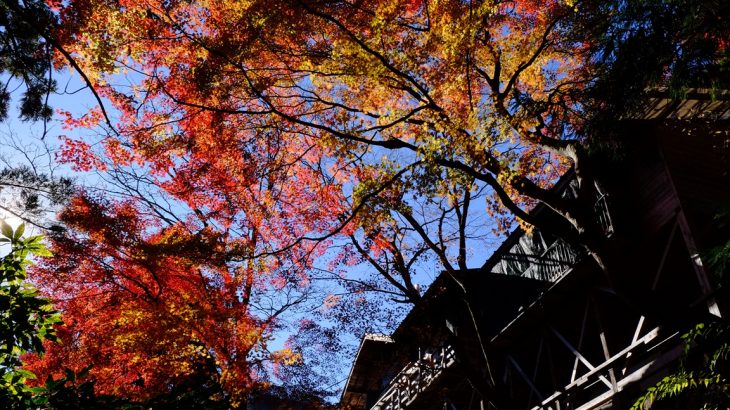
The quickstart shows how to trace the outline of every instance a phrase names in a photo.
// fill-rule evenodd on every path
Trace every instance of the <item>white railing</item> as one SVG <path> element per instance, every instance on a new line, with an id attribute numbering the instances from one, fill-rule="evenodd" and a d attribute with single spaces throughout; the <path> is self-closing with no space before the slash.
<path id="1" fill-rule="evenodd" d="M 582 255 L 574 248 L 561 239 L 558 239 L 552 244 L 523 271 L 521 276 L 546 281 L 555 282 L 566 272 L 579 261 Z"/>
<path id="2" fill-rule="evenodd" d="M 578 409 L 595 408 L 591 404 L 604 402 L 630 384 L 635 383 L 643 377 L 646 377 L 645 372 L 655 366 L 664 366 L 669 362 L 676 360 L 683 353 L 683 346 L 677 343 L 679 336 L 679 332 L 675 332 L 664 338 L 658 338 L 662 330 L 657 327 L 648 332 L 644 336 L 634 340 L 626 347 L 603 362 L 598 364 L 583 375 L 574 375 L 571 379 L 569 384 L 554 393 L 532 408 L 532 410 L 553 410 L 574 408 Z M 602 386 L 603 393 L 597 394 L 589 394 L 581 399 L 577 397 L 582 389 L 592 388 L 590 386 Z M 628 357 L 640 357 L 654 350 L 654 354 L 632 364 Z M 657 350 L 657 346 L 664 344 L 668 346 L 665 351 Z M 610 383 L 607 378 L 613 379 Z"/>
<path id="3" fill-rule="evenodd" d="M 370 410 L 395 410 L 404 409 L 412 403 L 420 392 L 424 390 L 446 369 L 452 366 L 455 362 L 455 352 L 451 346 L 445 346 L 432 353 L 423 354 L 418 361 L 409 363 L 391 381 L 387 388 L 372 408 Z"/>
<path id="4" fill-rule="evenodd" d="M 608 196 L 605 194 L 601 194 L 597 200 L 594 206 L 594 210 L 597 217 L 598 222 L 603 231 L 606 236 L 611 236 L 614 231 L 613 223 L 609 211 L 608 200 Z"/>
<path id="5" fill-rule="evenodd" d="M 514 243 L 512 251 L 501 255 L 499 260 L 495 265 L 495 273 L 501 273 L 520 276 L 552 282 L 557 281 L 577 263 L 585 256 L 581 249 L 576 248 L 558 238 L 548 246 L 545 250 L 538 254 L 526 249 L 520 245 L 521 240 L 518 238 Z M 595 203 L 594 208 L 596 220 L 604 235 L 611 236 L 614 231 L 613 221 L 608 209 L 608 196 L 602 193 Z"/>

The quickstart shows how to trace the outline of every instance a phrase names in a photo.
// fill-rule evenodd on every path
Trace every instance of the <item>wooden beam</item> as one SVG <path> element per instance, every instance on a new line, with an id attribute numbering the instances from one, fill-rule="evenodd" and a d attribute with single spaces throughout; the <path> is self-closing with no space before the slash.
<path id="1" fill-rule="evenodd" d="M 654 360 L 647 363 L 620 381 L 618 385 L 619 391 L 631 383 L 637 382 L 645 378 L 647 374 L 655 370 L 664 366 L 668 363 L 677 359 L 683 352 L 683 345 L 679 345 Z M 575 410 L 588 410 L 596 408 L 597 405 L 604 403 L 615 395 L 614 391 L 609 391 L 580 406 Z"/>
<path id="2" fill-rule="evenodd" d="M 642 315 L 640 318 L 636 328 L 632 339 L 631 344 L 635 343 L 639 338 L 645 317 Z"/>
<path id="3" fill-rule="evenodd" d="M 555 335 L 575 356 L 578 359 L 589 369 L 589 373 L 592 373 L 595 368 L 586 358 L 565 339 L 557 330 L 550 326 L 550 329 Z M 611 382 L 603 376 L 599 376 L 599 379 L 610 388 L 613 388 Z"/>
<path id="4" fill-rule="evenodd" d="M 558 380 L 556 376 L 555 361 L 552 352 L 550 340 L 547 339 L 546 335 L 543 335 L 546 342 L 546 356 L 549 363 L 550 373 L 552 384 L 553 390 L 558 390 Z"/>
<path id="5" fill-rule="evenodd" d="M 581 349 L 584 337 L 585 329 L 587 324 L 587 320 L 590 303 L 590 299 L 586 297 L 586 305 L 582 321 L 578 344 L 578 349 Z M 577 371 L 579 360 L 577 357 L 574 359 L 574 363 L 570 380 L 572 382 L 576 379 Z"/>
<path id="6" fill-rule="evenodd" d="M 535 364 L 532 377 L 532 380 L 535 380 L 537 376 L 538 371 L 543 347 L 544 340 L 544 336 L 542 336 L 539 343 L 538 348 Z M 528 397 L 528 403 L 531 401 L 532 397 L 532 392 Z"/>
<path id="7" fill-rule="evenodd" d="M 633 345 L 639 339 L 645 318 L 642 314 L 639 319 L 638 323 L 631 341 L 630 345 Z M 629 360 L 632 354 L 631 352 L 628 352 L 624 366 L 621 371 L 622 375 L 625 375 L 629 365 Z"/>
<path id="8" fill-rule="evenodd" d="M 713 290 L 707 273 L 705 270 L 702 262 L 687 219 L 684 212 L 677 188 L 668 167 L 665 155 L 660 149 L 659 151 L 662 158 L 664 171 L 667 177 L 677 203 L 677 219 L 678 225 L 691 259 L 693 268 L 700 286 L 702 293 L 706 296 L 712 294 Z M 714 297 L 707 298 L 707 308 L 710 313 L 718 317 L 722 317 L 719 307 Z"/>
<path id="9" fill-rule="evenodd" d="M 572 389 L 586 382 L 591 377 L 602 371 L 623 357 L 627 355 L 639 346 L 647 344 L 657 337 L 660 328 L 655 328 L 639 339 L 609 359 L 576 380 L 566 386 L 562 391 L 558 391 L 554 393 L 542 402 L 542 407 L 564 395 Z M 616 383 L 620 391 L 625 385 L 639 379 L 628 379 L 629 375 Z M 677 332 L 661 342 L 662 343 L 677 336 Z M 640 369 L 648 368 L 648 364 Z M 614 393 L 612 390 L 609 390 L 610 395 Z M 636 374 L 635 371 L 632 375 Z"/>
<path id="10" fill-rule="evenodd" d="M 581 384 L 586 381 L 590 377 L 610 366 L 622 357 L 630 352 L 640 345 L 647 344 L 655 338 L 657 337 L 659 328 L 656 328 L 634 343 L 593 369 L 588 373 L 566 387 L 566 391 L 573 387 Z"/>
<path id="11" fill-rule="evenodd" d="M 675 216 L 675 222 L 673 226 L 666 245 L 664 250 L 656 273 L 654 279 L 651 289 L 653 292 L 657 286 L 662 272 L 670 249 L 674 239 L 679 222 L 678 216 Z"/>
<path id="12" fill-rule="evenodd" d="M 508 355 L 507 357 L 509 361 L 518 373 L 524 380 L 530 388 L 537 396 L 540 401 L 544 400 L 544 397 L 539 391 L 536 387 L 533 382 L 524 372 L 519 365 L 512 356 L 513 355 Z"/>
<path id="13" fill-rule="evenodd" d="M 596 318 L 597 323 L 599 330 L 599 338 L 601 343 L 602 349 L 604 355 L 604 359 L 607 361 L 611 358 L 605 334 L 605 330 L 603 326 L 598 304 L 591 295 L 591 300 L 593 300 L 594 307 L 594 311 Z M 611 366 L 608 370 L 611 383 L 611 387 L 614 392 L 617 391 L 616 379 L 615 372 Z"/>

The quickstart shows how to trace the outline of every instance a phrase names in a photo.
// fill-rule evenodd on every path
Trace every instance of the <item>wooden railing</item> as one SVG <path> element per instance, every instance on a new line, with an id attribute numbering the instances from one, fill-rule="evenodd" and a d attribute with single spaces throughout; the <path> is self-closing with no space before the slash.
<path id="1" fill-rule="evenodd" d="M 611 236 L 614 231 L 613 221 L 609 212 L 608 197 L 606 194 L 601 194 L 597 200 L 594 206 L 594 210 L 597 217 L 598 222 L 603 231 L 606 236 Z"/>
<path id="2" fill-rule="evenodd" d="M 593 367 L 586 374 L 572 377 L 570 383 L 550 396 L 542 400 L 540 404 L 533 407 L 532 410 L 554 410 L 570 408 L 576 408 L 580 409 L 591 408 L 599 404 L 603 404 L 613 396 L 630 384 L 646 376 L 646 372 L 676 360 L 683 353 L 683 346 L 680 340 L 679 332 L 675 332 L 663 338 L 659 338 L 660 328 L 654 328 L 641 338 L 633 340 L 631 344 L 609 358 Z M 589 388 L 593 386 L 603 387 L 603 394 L 590 394 L 579 399 L 581 389 Z M 630 358 L 643 356 L 643 360 L 637 360 L 632 366 Z M 668 345 L 663 352 L 656 348 L 660 345 Z"/>
<path id="3" fill-rule="evenodd" d="M 414 402 L 418 394 L 424 390 L 437 378 L 441 375 L 444 370 L 452 366 L 455 362 L 455 354 L 452 346 L 445 346 L 432 353 L 422 355 L 418 361 L 412 362 L 405 366 L 397 376 L 393 378 L 388 387 L 371 409 L 374 410 L 395 410 L 404 409 Z"/>
<path id="4" fill-rule="evenodd" d="M 526 250 L 520 245 L 522 236 L 514 240 L 512 250 L 501 255 L 495 265 L 494 272 L 519 276 L 551 282 L 556 282 L 576 264 L 585 256 L 583 250 L 575 247 L 558 238 L 551 242 L 549 246 L 539 253 L 534 250 Z M 613 221 L 609 212 L 607 195 L 601 194 L 595 203 L 595 210 L 596 220 L 604 235 L 611 236 L 614 231 Z M 540 232 L 536 230 L 533 234 L 540 236 Z"/>
<path id="5" fill-rule="evenodd" d="M 422 355 L 418 361 L 412 362 L 405 366 L 391 381 L 371 410 L 396 410 L 405 409 L 414 402 L 418 395 L 423 391 L 448 368 L 455 363 L 455 354 L 453 348 L 446 346 L 433 353 Z M 557 281 L 575 265 L 584 256 L 584 252 L 557 238 L 539 254 L 519 253 L 506 253 L 502 255 L 497 265 L 502 261 L 512 262 L 509 269 L 498 272 L 553 282 Z M 605 235 L 610 236 L 613 232 L 613 225 L 608 208 L 606 195 L 600 195 L 595 204 L 595 212 L 597 216 L 597 220 Z M 519 238 L 514 244 L 519 244 Z"/>
<path id="6" fill-rule="evenodd" d="M 571 246 L 561 239 L 557 239 L 554 243 L 547 248 L 543 254 L 536 258 L 523 272 L 521 276 L 545 281 L 554 282 L 558 280 L 565 272 L 577 263 L 582 256 L 581 252 Z"/>

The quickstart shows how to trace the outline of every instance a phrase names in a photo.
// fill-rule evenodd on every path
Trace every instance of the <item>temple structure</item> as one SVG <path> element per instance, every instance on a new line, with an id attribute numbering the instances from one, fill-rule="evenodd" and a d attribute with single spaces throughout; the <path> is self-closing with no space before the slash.
<path id="1" fill-rule="evenodd" d="M 519 229 L 512 233 L 481 268 L 456 273 L 478 296 L 474 318 L 479 330 L 477 334 L 446 274 L 441 274 L 426 292 L 423 303 L 415 307 L 392 335 L 365 335 L 340 401 L 343 409 L 488 409 L 491 401 L 474 385 L 469 364 L 483 356 L 489 358 L 480 375 L 491 380 L 495 395 L 514 409 L 578 409 L 629 408 L 639 394 L 673 369 L 684 351 L 680 336 L 697 323 L 730 314 L 726 301 L 730 300 L 702 259 L 702 251 L 730 238 L 730 232 L 713 221 L 722 208 L 730 206 L 730 103 L 726 100 L 710 100 L 699 93 L 679 103 L 656 97 L 638 117 L 623 121 L 622 141 L 627 150 L 621 166 L 602 179 L 594 211 L 613 251 L 611 263 L 621 274 L 610 278 L 582 248 L 535 229 L 530 235 Z M 568 174 L 554 188 L 567 196 L 574 187 Z M 557 217 L 539 206 L 533 212 L 545 218 Z"/>

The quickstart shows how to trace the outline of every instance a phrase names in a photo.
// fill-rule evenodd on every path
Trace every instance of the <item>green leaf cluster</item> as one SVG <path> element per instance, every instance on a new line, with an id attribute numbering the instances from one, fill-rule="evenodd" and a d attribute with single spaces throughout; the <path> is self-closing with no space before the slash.
<path id="1" fill-rule="evenodd" d="M 199 409 L 222 410 L 230 408 L 227 400 L 223 399 L 220 385 L 199 379 L 191 380 L 189 385 L 177 386 L 167 393 L 153 397 L 144 402 L 136 402 L 124 397 L 100 394 L 96 394 L 95 387 L 96 381 L 90 373 L 93 366 L 89 366 L 77 372 L 65 367 L 63 376 L 58 378 L 48 377 L 43 386 L 26 389 L 23 395 L 13 402 L 8 402 L 8 408 L 20 409 L 86 410 L 111 409 L 117 410 L 178 409 Z M 34 378 L 31 372 L 23 371 L 29 378 Z"/>
<path id="2" fill-rule="evenodd" d="M 634 404 L 632 409 L 662 408 L 665 403 L 679 403 L 687 408 L 710 409 L 730 409 L 730 323 L 719 321 L 706 324 L 701 322 L 682 336 L 684 347 L 684 355 L 678 369 L 648 389 Z M 726 284 L 728 279 L 727 271 L 730 266 L 730 239 L 712 248 L 703 254 L 703 258 L 722 284 Z M 723 229 L 730 227 L 730 208 L 725 208 L 719 212 L 715 219 L 718 228 Z"/>
<path id="3" fill-rule="evenodd" d="M 678 405 L 690 408 L 713 410 L 717 410 L 730 408 L 730 343 L 730 324 L 723 322 L 715 322 L 707 324 L 700 323 L 682 336 L 685 349 L 683 359 L 677 371 L 666 376 L 655 385 L 647 389 L 645 393 L 632 405 L 632 410 L 647 409 L 663 409 L 667 405 L 674 409 Z"/>
<path id="4" fill-rule="evenodd" d="M 730 272 L 730 238 L 725 241 L 722 241 L 703 254 L 703 258 L 707 263 L 711 271 L 719 282 L 724 286 L 730 285 L 730 275 L 727 274 Z M 730 233 L 730 204 L 720 210 L 714 219 L 717 227 L 725 232 Z"/>
<path id="5" fill-rule="evenodd" d="M 51 256 L 50 252 L 45 249 L 41 236 L 23 237 L 25 226 L 21 225 L 15 230 L 4 221 L 0 221 L 0 244 L 10 245 L 10 252 L 1 259 L 0 266 L 0 402 L 5 403 L 8 408 L 26 408 L 40 405 L 35 401 L 44 399 L 33 397 L 37 392 L 25 383 L 36 378 L 34 374 L 21 368 L 21 356 L 28 352 L 43 353 L 43 341 L 56 339 L 54 326 L 61 323 L 60 314 L 54 310 L 50 301 L 40 297 L 36 288 L 27 279 L 28 255 Z"/>
<path id="6" fill-rule="evenodd" d="M 77 373 L 67 368 L 63 377 L 56 379 L 49 376 L 42 387 L 33 388 L 33 397 L 25 403 L 31 407 L 39 409 L 69 410 L 96 409 L 140 410 L 147 407 L 132 403 L 122 398 L 96 394 L 94 390 L 95 381 L 88 376 L 92 366 L 88 366 Z"/>

